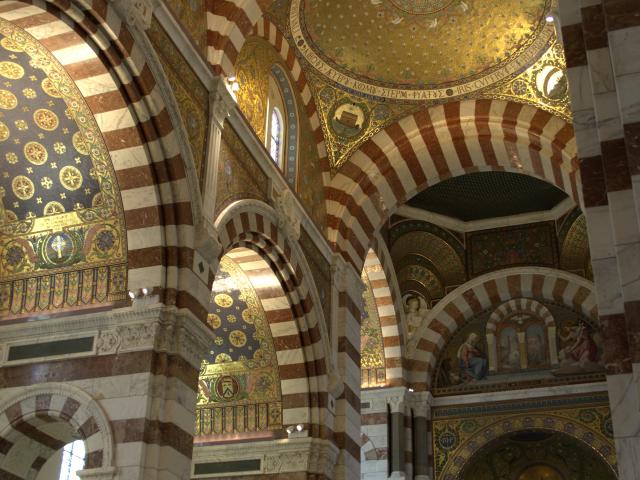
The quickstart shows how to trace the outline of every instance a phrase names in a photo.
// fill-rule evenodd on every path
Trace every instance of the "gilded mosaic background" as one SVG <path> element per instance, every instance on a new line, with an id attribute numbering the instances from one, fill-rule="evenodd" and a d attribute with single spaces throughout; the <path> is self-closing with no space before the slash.
<path id="1" fill-rule="evenodd" d="M 79 307 L 101 302 L 120 300 L 126 297 L 126 236 L 120 196 L 111 160 L 97 123 L 78 89 L 64 69 L 50 53 L 25 31 L 0 19 L 0 146 L 0 313 L 3 318 L 38 311 Z"/>
<path id="2" fill-rule="evenodd" d="M 265 142 L 266 115 L 269 84 L 272 64 L 280 64 L 284 71 L 288 70 L 280 55 L 266 40 L 256 37 L 248 37 L 236 60 L 235 71 L 240 88 L 237 94 L 238 104 L 241 110 L 260 139 Z M 324 202 L 324 192 L 322 184 L 322 177 L 315 139 L 304 105 L 297 89 L 293 88 L 296 95 L 296 102 L 299 114 L 298 177 L 296 191 L 303 204 L 318 227 L 324 232 L 326 224 L 326 212 Z M 289 78 L 289 83 L 293 84 Z"/>
<path id="3" fill-rule="evenodd" d="M 508 434 L 491 442 L 475 455 L 464 468 L 460 476 L 461 480 L 494 480 L 498 479 L 539 480 L 557 480 L 580 479 L 616 480 L 615 472 L 603 459 L 588 446 L 566 434 L 537 431 Z"/>
<path id="4" fill-rule="evenodd" d="M 207 17 L 204 0 L 165 0 L 170 8 L 182 24 L 201 52 L 206 57 L 207 52 Z"/>
<path id="5" fill-rule="evenodd" d="M 190 144 L 195 163 L 196 172 L 201 183 L 204 175 L 203 169 L 205 164 L 208 129 L 209 107 L 209 94 L 207 89 L 189 65 L 160 24 L 154 17 L 147 33 L 157 53 L 168 81 L 174 93 L 180 113 Z M 190 8 L 191 2 L 176 2 L 182 4 L 184 9 Z M 201 19 L 204 17 L 194 15 L 194 19 Z"/>
<path id="6" fill-rule="evenodd" d="M 386 382 L 386 377 L 384 347 L 381 325 L 379 316 L 371 283 L 367 273 L 363 271 L 361 278 L 365 286 L 363 294 L 364 300 L 364 309 L 362 313 L 361 326 L 361 388 L 367 388 L 384 386 Z"/>
<path id="7" fill-rule="evenodd" d="M 214 343 L 202 364 L 200 373 L 196 415 L 196 435 L 239 433 L 277 429 L 282 427 L 282 412 L 280 383 L 277 360 L 269 325 L 259 299 L 247 276 L 234 261 L 227 257 L 223 257 L 213 285 L 211 297 L 211 311 L 207 321 L 215 333 Z"/>
<path id="8" fill-rule="evenodd" d="M 227 122 L 223 130 L 218 168 L 216 201 L 214 219 L 227 206 L 234 201 L 245 198 L 255 198 L 268 202 L 268 179 L 262 170 L 255 161 L 232 127 Z"/>
<path id="9" fill-rule="evenodd" d="M 516 401 L 504 403 L 433 408 L 433 443 L 435 480 L 457 480 L 477 452 L 485 452 L 484 447 L 499 439 L 517 432 L 554 432 L 561 433 L 579 442 L 581 446 L 588 449 L 609 467 L 608 473 L 616 471 L 616 458 L 611 417 L 606 394 L 595 394 L 587 396 Z M 488 460 L 488 455 L 478 455 L 478 461 Z M 518 461 L 517 452 L 512 452 L 511 461 Z M 508 467 L 508 462 L 502 462 L 501 468 Z M 566 458 L 575 467 L 574 459 Z M 500 476 L 491 478 L 513 478 Z"/>

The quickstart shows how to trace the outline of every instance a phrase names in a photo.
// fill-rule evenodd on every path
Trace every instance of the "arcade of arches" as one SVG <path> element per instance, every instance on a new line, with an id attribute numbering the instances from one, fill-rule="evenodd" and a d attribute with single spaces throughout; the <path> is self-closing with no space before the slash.
<path id="1" fill-rule="evenodd" d="M 168 480 L 237 478 L 298 479 L 539 480 L 640 479 L 640 3 L 627 0 L 0 0 L 0 479 Z"/>

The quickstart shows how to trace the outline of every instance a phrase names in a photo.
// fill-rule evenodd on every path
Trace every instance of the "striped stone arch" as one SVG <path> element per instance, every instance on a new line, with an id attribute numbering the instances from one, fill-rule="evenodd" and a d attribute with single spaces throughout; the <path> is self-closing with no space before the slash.
<path id="1" fill-rule="evenodd" d="M 380 248 L 369 250 L 365 261 L 364 268 L 371 285 L 381 327 L 384 347 L 386 374 L 386 386 L 400 386 L 405 384 L 403 367 L 404 349 L 403 334 L 398 306 L 399 296 L 394 291 L 392 278 L 393 272 L 388 269 L 390 261 L 383 263 L 380 257 L 384 258 L 384 251 Z M 379 242 L 374 245 L 379 247 Z"/>
<path id="2" fill-rule="evenodd" d="M 90 3 L 64 0 L 23 1 L 0 1 L 0 16 L 25 29 L 57 57 L 80 90 L 99 124 L 113 163 L 122 197 L 128 236 L 128 284 L 130 290 L 136 291 L 144 287 L 159 295 L 164 303 L 186 309 L 205 320 L 209 288 L 193 271 L 193 245 L 194 209 L 199 209 L 199 192 L 190 186 L 178 136 L 171 121 L 163 96 L 149 65 L 146 48 L 137 41 L 110 1 L 96 0 Z M 78 48 L 78 55 L 69 55 L 72 48 Z"/>
<path id="3" fill-rule="evenodd" d="M 88 473 L 92 471 L 102 473 L 101 478 L 111 478 L 115 472 L 113 464 L 114 447 L 113 436 L 108 418 L 97 402 L 87 394 L 78 388 L 68 384 L 58 383 L 49 383 L 42 385 L 26 387 L 18 394 L 9 398 L 0 404 L 0 478 L 9 479 L 33 479 L 49 457 L 73 440 L 80 439 L 84 441 L 86 450 L 84 470 Z M 63 423 L 66 427 L 56 430 L 51 428 L 53 422 Z"/>
<path id="4" fill-rule="evenodd" d="M 327 192 L 329 239 L 337 250 L 360 271 L 373 234 L 397 208 L 417 193 L 445 179 L 481 170 L 503 170 L 528 174 L 550 182 L 566 192 L 579 203 L 581 191 L 573 127 L 563 120 L 534 107 L 503 100 L 476 99 L 435 106 L 414 113 L 387 127 L 363 144 L 342 167 L 332 180 Z"/>
<path id="5" fill-rule="evenodd" d="M 486 328 L 487 332 L 495 332 L 497 325 L 512 314 L 520 312 L 530 312 L 534 314 L 539 318 L 543 320 L 546 326 L 554 325 L 555 323 L 553 316 L 546 306 L 535 300 L 528 298 L 520 298 L 507 301 L 498 307 L 490 316 Z"/>
<path id="6" fill-rule="evenodd" d="M 232 72 L 238 55 L 244 44 L 246 37 L 251 35 L 254 26 L 264 14 L 258 0 L 206 0 L 207 28 L 207 59 L 217 74 L 227 75 Z"/>
<path id="7" fill-rule="evenodd" d="M 407 352 L 411 360 L 411 370 L 408 375 L 415 388 L 429 388 L 435 373 L 438 357 L 455 332 L 464 325 L 467 320 L 489 308 L 494 307 L 515 298 L 523 297 L 558 302 L 573 308 L 597 323 L 598 317 L 595 292 L 593 283 L 579 276 L 563 271 L 540 267 L 528 267 L 524 268 L 509 268 L 493 272 L 477 277 L 452 291 L 439 302 L 430 311 L 422 326 L 417 330 L 409 342 Z"/>
<path id="8" fill-rule="evenodd" d="M 282 385 L 283 405 L 290 405 L 289 412 L 284 408 L 283 417 L 284 422 L 296 418 L 295 423 L 306 425 L 314 438 L 324 436 L 325 420 L 324 409 L 328 401 L 328 376 L 330 372 L 331 355 L 328 349 L 330 344 L 323 317 L 319 296 L 313 284 L 311 273 L 297 244 L 289 241 L 286 235 L 278 226 L 277 214 L 269 205 L 254 200 L 240 200 L 227 207 L 219 216 L 214 225 L 219 234 L 223 253 L 238 247 L 244 247 L 256 252 L 264 259 L 278 279 L 288 301 L 293 321 L 280 323 L 274 327 L 271 323 L 274 342 L 277 353 Z"/>
<path id="9" fill-rule="evenodd" d="M 309 119 L 317 145 L 318 153 L 323 174 L 323 183 L 326 187 L 330 181 L 330 171 L 325 142 L 323 132 L 314 98 L 301 65 L 293 49 L 278 27 L 266 18 L 262 18 L 255 25 L 252 33 L 267 40 L 280 54 L 283 60 L 287 66 L 304 103 L 303 107 Z"/>

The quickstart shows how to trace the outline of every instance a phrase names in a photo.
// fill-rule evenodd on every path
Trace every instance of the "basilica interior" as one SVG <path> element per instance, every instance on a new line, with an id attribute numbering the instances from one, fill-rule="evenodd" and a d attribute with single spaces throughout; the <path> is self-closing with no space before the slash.
<path id="1" fill-rule="evenodd" d="M 0 0 L 0 480 L 416 479 L 427 480 L 637 480 L 640 476 L 640 8 L 639 0 Z"/>

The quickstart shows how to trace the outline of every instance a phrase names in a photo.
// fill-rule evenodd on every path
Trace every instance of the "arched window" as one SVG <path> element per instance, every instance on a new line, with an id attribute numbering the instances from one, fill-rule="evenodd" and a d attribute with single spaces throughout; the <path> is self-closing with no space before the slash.
<path id="1" fill-rule="evenodd" d="M 66 445 L 63 449 L 59 480 L 79 480 L 79 478 L 76 474 L 76 472 L 84 468 L 85 452 L 85 446 L 83 440 L 77 440 Z"/>
<path id="2" fill-rule="evenodd" d="M 298 113 L 294 93 L 290 84 L 289 77 L 279 65 L 272 65 L 269 82 L 269 94 L 267 108 L 266 146 L 272 158 L 283 171 L 288 182 L 295 188 L 297 177 L 298 129 Z"/>
<path id="3" fill-rule="evenodd" d="M 270 129 L 269 136 L 269 149 L 272 159 L 280 166 L 282 166 L 282 156 L 284 140 L 284 129 L 282 115 L 279 108 L 273 107 L 271 115 Z"/>

